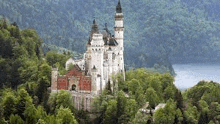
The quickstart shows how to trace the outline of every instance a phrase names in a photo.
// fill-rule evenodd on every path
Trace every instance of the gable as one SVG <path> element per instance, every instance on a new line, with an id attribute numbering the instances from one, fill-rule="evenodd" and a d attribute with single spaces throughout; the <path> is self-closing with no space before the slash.
<path id="1" fill-rule="evenodd" d="M 78 65 L 74 65 L 72 69 L 66 73 L 67 78 L 68 77 L 75 76 L 82 76 L 83 74 L 83 73 L 79 67 Z"/>

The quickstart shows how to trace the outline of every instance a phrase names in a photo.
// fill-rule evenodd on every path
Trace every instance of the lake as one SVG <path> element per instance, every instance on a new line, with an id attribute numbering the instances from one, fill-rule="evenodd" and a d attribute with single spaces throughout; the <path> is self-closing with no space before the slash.
<path id="1" fill-rule="evenodd" d="M 175 85 L 180 89 L 186 89 L 195 85 L 201 80 L 212 80 L 214 82 L 220 82 L 220 64 L 174 64 L 173 67 L 177 76 L 176 75 Z"/>

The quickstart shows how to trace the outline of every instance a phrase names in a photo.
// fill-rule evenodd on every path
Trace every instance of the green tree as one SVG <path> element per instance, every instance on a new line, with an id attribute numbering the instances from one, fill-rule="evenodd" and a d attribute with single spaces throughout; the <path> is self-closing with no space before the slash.
<path id="1" fill-rule="evenodd" d="M 107 109 L 108 103 L 108 96 L 106 94 L 108 93 L 104 93 L 107 91 L 105 91 L 100 95 L 95 97 L 92 103 L 91 110 L 91 111 L 95 113 L 98 112 L 100 113 L 100 116 L 98 116 L 95 122 L 96 123 L 104 123 L 105 114 Z"/>
<path id="2" fill-rule="evenodd" d="M 30 82 L 37 81 L 38 77 L 38 66 L 36 62 L 37 61 L 29 60 L 26 58 L 22 58 L 24 59 L 23 62 L 24 62 L 20 68 L 18 68 L 18 71 L 20 75 L 20 77 L 22 80 L 22 82 Z"/>
<path id="3" fill-rule="evenodd" d="M 208 115 L 209 115 L 210 120 L 211 120 L 216 123 L 220 122 L 220 117 L 219 119 L 220 111 L 220 104 L 216 102 L 212 102 L 210 105 L 210 109 L 208 110 L 210 110 Z"/>
<path id="4" fill-rule="evenodd" d="M 147 89 L 146 94 L 146 99 L 149 103 L 150 108 L 155 108 L 157 104 L 158 104 L 160 100 L 156 93 L 156 91 L 152 88 L 151 87 Z"/>
<path id="5" fill-rule="evenodd" d="M 133 99 L 128 99 L 126 104 L 124 112 L 119 118 L 118 124 L 119 123 L 125 123 L 123 124 L 127 123 L 131 123 L 134 118 L 135 118 L 135 114 L 137 113 L 137 109 L 138 107 L 135 100 Z"/>
<path id="6" fill-rule="evenodd" d="M 175 116 L 176 110 L 175 112 L 176 107 L 174 102 L 171 98 L 171 100 L 169 100 L 164 108 L 161 108 L 155 112 L 153 116 L 154 120 L 154 123 L 157 124 L 170 124 L 174 123 Z"/>
<path id="7" fill-rule="evenodd" d="M 15 96 L 15 94 L 13 94 L 13 93 L 9 91 L 10 92 L 4 91 L 8 93 L 4 93 L 4 95 L 2 99 L 1 105 L 3 106 L 3 115 L 7 121 L 8 120 L 9 120 L 11 114 L 14 114 L 16 109 L 15 108 L 17 100 Z"/>
<path id="8" fill-rule="evenodd" d="M 168 98 L 174 99 L 175 95 L 177 95 L 176 92 L 177 89 L 176 88 L 173 84 L 170 84 L 169 87 L 168 85 L 164 91 L 164 99 L 166 100 L 170 99 Z"/>
<path id="9" fill-rule="evenodd" d="M 56 116 L 58 123 L 67 124 L 78 124 L 74 116 L 73 115 L 73 114 L 69 108 L 64 108 L 61 106 L 58 110 L 57 108 L 57 112 Z"/>
<path id="10" fill-rule="evenodd" d="M 132 120 L 132 124 L 148 124 L 148 120 L 150 120 L 151 116 L 147 114 L 144 114 L 140 112 L 138 112 L 135 114 L 135 118 Z"/>
<path id="11" fill-rule="evenodd" d="M 72 94 L 67 91 L 62 90 L 57 94 L 57 98 L 56 101 L 57 105 L 56 108 L 60 108 L 58 107 L 63 106 L 65 108 L 69 108 L 73 113 L 74 105 L 73 100 L 71 95 Z"/>
<path id="12" fill-rule="evenodd" d="M 106 124 L 110 124 L 117 123 L 117 117 L 118 119 L 117 114 L 117 101 L 113 99 L 112 101 L 111 99 L 108 103 L 107 110 L 106 108 L 104 119 L 104 123 Z"/>
<path id="13" fill-rule="evenodd" d="M 177 124 L 182 124 L 183 122 L 183 118 L 184 120 L 183 115 L 180 109 L 178 108 L 176 111 L 176 113 L 174 123 Z"/>
<path id="14" fill-rule="evenodd" d="M 163 91 L 170 85 L 172 85 L 174 81 L 174 77 L 168 73 L 164 73 L 166 74 L 162 74 L 160 77 L 160 80 L 162 84 L 162 87 Z"/>
<path id="15" fill-rule="evenodd" d="M 67 60 L 69 58 L 64 55 L 60 53 L 57 53 L 53 51 L 49 51 L 48 53 L 47 51 L 46 58 L 46 59 L 50 66 L 52 66 L 56 64 L 57 62 L 60 63 L 61 66 L 64 67 Z"/>
<path id="16" fill-rule="evenodd" d="M 11 123 L 9 124 L 24 124 L 24 122 L 20 116 L 11 114 L 9 122 Z"/>
<path id="17" fill-rule="evenodd" d="M 24 121 L 25 119 L 24 112 L 27 106 L 28 105 L 32 105 L 32 101 L 33 101 L 31 97 L 30 97 L 28 93 L 25 89 L 22 88 L 18 90 L 18 94 L 16 106 L 16 111 L 15 113 L 20 116 Z"/>
<path id="18" fill-rule="evenodd" d="M 60 124 L 56 118 L 55 115 L 47 115 L 47 117 L 46 115 L 44 119 L 40 119 L 41 121 L 41 123 L 39 124 L 43 123 L 44 124 L 44 122 L 47 124 Z M 61 121 L 60 120 L 60 122 L 61 122 Z"/>
<path id="19" fill-rule="evenodd" d="M 187 123 L 198 123 L 199 116 L 199 112 L 197 111 L 197 107 L 196 106 L 192 106 L 190 104 L 184 112 L 184 115 L 186 119 Z"/>
<path id="20" fill-rule="evenodd" d="M 74 105 L 73 100 L 71 94 L 67 91 L 62 90 L 60 91 L 56 94 L 57 93 L 52 93 L 50 96 L 48 101 L 50 106 L 50 112 L 53 113 L 54 113 L 56 109 L 60 108 L 62 106 L 65 108 L 69 108 L 73 113 L 74 111 Z"/>
<path id="21" fill-rule="evenodd" d="M 125 107 L 127 103 L 127 100 L 123 91 L 119 91 L 117 95 L 117 117 L 119 118 L 123 115 L 125 111 Z M 118 119 L 117 121 L 119 121 Z"/>
<path id="22" fill-rule="evenodd" d="M 56 101 L 57 97 L 57 93 L 51 93 L 49 99 L 48 98 L 49 109 L 50 113 L 55 114 L 56 107 L 57 105 Z"/>
<path id="23" fill-rule="evenodd" d="M 182 110 L 184 106 L 183 103 L 184 102 L 183 97 L 181 91 L 178 90 L 177 89 L 174 97 L 175 102 L 176 100 L 176 104 L 177 108 L 181 109 Z"/>
<path id="24" fill-rule="evenodd" d="M 146 97 L 144 94 L 143 88 L 139 85 L 137 89 L 136 88 L 135 99 L 139 107 L 141 107 L 145 104 L 146 100 L 147 95 Z"/>
<path id="25" fill-rule="evenodd" d="M 33 124 L 37 123 L 38 119 L 37 121 L 37 115 L 36 111 L 37 111 L 34 105 L 32 104 L 28 105 L 27 104 L 25 111 L 24 112 L 24 116 L 27 123 L 32 123 Z"/>
<path id="26" fill-rule="evenodd" d="M 48 88 L 50 83 L 46 76 L 42 76 L 44 77 L 40 77 L 38 80 L 38 89 L 37 94 L 36 94 L 39 100 L 39 104 L 40 103 L 42 102 L 44 97 L 48 97 L 47 94 L 48 96 L 47 92 L 47 88 Z"/>
<path id="27" fill-rule="evenodd" d="M 140 84 L 140 82 L 136 79 L 132 79 L 132 80 L 128 82 L 128 88 L 129 92 L 133 94 L 134 95 L 135 94 L 137 90 L 136 90 Z"/>

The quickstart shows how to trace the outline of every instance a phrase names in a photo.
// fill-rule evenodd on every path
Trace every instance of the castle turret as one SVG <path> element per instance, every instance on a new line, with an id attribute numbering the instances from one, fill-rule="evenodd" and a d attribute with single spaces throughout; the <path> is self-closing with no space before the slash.
<path id="1" fill-rule="evenodd" d="M 110 76 L 106 78 L 109 78 L 106 80 L 111 80 L 111 77 L 110 77 L 112 74 L 112 60 L 113 62 L 112 57 L 113 52 L 110 46 L 108 50 L 107 49 L 108 61 L 108 76 Z"/>
<path id="2" fill-rule="evenodd" d="M 91 73 L 92 77 L 92 93 L 97 95 L 97 94 L 101 93 L 102 89 L 101 87 L 102 87 L 101 75 L 96 73 L 98 73 L 98 70 L 97 69 L 94 65 L 91 71 L 92 75 Z"/>
<path id="3" fill-rule="evenodd" d="M 51 82 L 52 83 L 51 86 L 51 92 L 57 92 L 57 86 L 58 72 L 58 68 L 52 68 Z"/>
<path id="4" fill-rule="evenodd" d="M 119 69 L 118 67 L 118 72 L 123 73 L 124 76 L 124 57 L 123 53 L 124 49 L 123 45 L 124 31 L 123 21 L 124 17 L 122 11 L 120 0 L 119 1 L 117 7 L 116 5 L 115 21 L 115 25 L 114 30 L 115 34 L 115 38 L 118 44 L 117 50 L 118 52 L 117 54 L 116 52 L 118 64 Z"/>
<path id="5" fill-rule="evenodd" d="M 90 44 L 88 48 L 89 50 L 90 48 L 91 53 L 91 57 L 89 65 L 90 69 L 89 70 L 93 69 L 90 67 L 95 67 L 97 71 L 97 75 L 101 75 L 98 80 L 100 80 L 98 83 L 97 80 L 94 82 L 92 83 L 96 83 L 97 86 L 100 85 L 100 81 L 103 82 L 104 82 L 103 71 L 103 66 L 104 62 L 103 57 L 104 59 L 104 43 L 103 36 L 98 29 L 98 25 L 97 25 L 95 20 L 94 19 L 91 32 L 90 37 L 91 39 Z M 88 71 L 91 72 L 93 71 Z"/>

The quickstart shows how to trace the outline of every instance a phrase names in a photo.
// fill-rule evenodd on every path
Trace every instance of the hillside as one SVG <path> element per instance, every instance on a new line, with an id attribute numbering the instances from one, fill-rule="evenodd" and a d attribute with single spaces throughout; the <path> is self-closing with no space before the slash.
<path id="1" fill-rule="evenodd" d="M 125 32 L 125 62 L 128 67 L 152 67 L 158 64 L 166 67 L 172 70 L 171 62 L 176 63 L 203 62 L 218 62 L 220 57 L 219 26 L 220 15 L 218 12 L 220 4 L 217 0 L 201 0 L 194 2 L 187 0 L 180 0 L 182 1 L 172 0 L 163 1 L 157 0 L 141 0 L 137 1 L 131 0 L 122 0 L 121 2 L 123 7 Z M 39 35 L 46 44 L 53 45 L 66 48 L 83 54 L 85 50 L 85 45 L 87 41 L 93 18 L 95 17 L 99 25 L 99 29 L 103 29 L 105 23 L 108 23 L 109 30 L 113 33 L 115 7 L 117 3 L 117 0 L 112 1 L 100 0 L 82 0 L 45 0 L 21 0 L 17 1 L 9 0 L 0 0 L 0 14 L 3 15 L 12 22 L 16 21 L 21 28 L 31 28 L 36 29 Z"/>
<path id="2" fill-rule="evenodd" d="M 0 124 L 56 124 L 61 123 L 65 124 L 92 123 L 103 124 L 101 123 L 110 124 L 164 124 L 164 123 L 171 124 L 200 124 L 207 123 L 212 124 L 220 122 L 220 84 L 215 82 L 200 81 L 197 85 L 182 92 L 173 84 L 174 80 L 173 76 L 167 73 L 166 74 L 154 73 L 152 71 L 142 68 L 126 71 L 126 79 L 125 81 L 122 74 L 115 75 L 113 78 L 113 85 L 118 83 L 118 87 L 111 88 L 110 85 L 105 88 L 102 93 L 93 99 L 90 112 L 80 109 L 74 108 L 74 104 L 73 94 L 69 91 L 60 90 L 59 92 L 49 93 L 51 78 L 51 66 L 59 67 L 59 74 L 64 74 L 66 71 L 64 67 L 65 63 L 70 56 L 70 52 L 58 53 L 53 51 L 49 51 L 44 55 L 42 52 L 42 41 L 34 29 L 27 29 L 21 30 L 16 23 L 10 24 L 4 19 L 0 19 Z M 51 48 L 57 48 L 53 46 L 47 45 Z M 155 68 L 159 66 L 156 64 Z M 159 105 L 161 108 L 157 109 Z"/>

